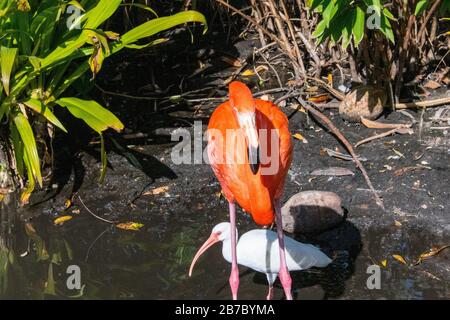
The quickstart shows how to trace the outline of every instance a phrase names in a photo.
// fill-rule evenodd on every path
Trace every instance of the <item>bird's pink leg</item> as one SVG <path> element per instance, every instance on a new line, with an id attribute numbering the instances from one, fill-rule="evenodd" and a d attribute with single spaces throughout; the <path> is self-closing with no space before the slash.
<path id="1" fill-rule="evenodd" d="M 232 293 L 233 300 L 237 300 L 237 296 L 239 284 L 239 272 L 237 262 L 237 252 L 236 246 L 237 248 L 236 233 L 236 212 L 235 203 L 229 202 L 229 210 L 231 229 L 231 244 L 232 266 L 231 273 L 229 278 L 229 282 Z"/>
<path id="2" fill-rule="evenodd" d="M 279 275 L 280 281 L 283 287 L 287 300 L 292 300 L 292 296 L 291 289 L 292 282 L 286 262 L 285 246 L 284 241 L 284 235 L 282 226 L 282 222 L 281 209 L 279 201 L 278 200 L 274 202 L 276 217 L 277 232 L 279 244 L 280 260 L 280 266 Z"/>
<path id="3" fill-rule="evenodd" d="M 268 300 L 272 300 L 273 298 L 273 285 L 271 284 L 269 285 L 269 289 L 266 299 Z"/>

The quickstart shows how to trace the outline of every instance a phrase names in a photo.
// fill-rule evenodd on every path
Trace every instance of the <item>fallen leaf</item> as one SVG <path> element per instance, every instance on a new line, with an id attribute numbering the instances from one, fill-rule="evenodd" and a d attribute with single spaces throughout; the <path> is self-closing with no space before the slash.
<path id="1" fill-rule="evenodd" d="M 258 65 L 254 70 L 250 69 L 247 69 L 241 73 L 241 76 L 247 77 L 256 75 L 258 73 L 263 71 L 267 71 L 268 69 L 268 67 L 263 65 Z"/>
<path id="2" fill-rule="evenodd" d="M 312 96 L 314 97 L 309 97 L 307 100 L 314 103 L 323 103 L 328 101 L 331 100 L 331 96 L 328 94 L 320 94 L 322 95 Z"/>
<path id="3" fill-rule="evenodd" d="M 66 216 L 62 216 L 55 219 L 54 221 L 54 225 L 61 225 L 65 222 L 72 219 L 74 217 L 67 215 Z"/>
<path id="4" fill-rule="evenodd" d="M 398 155 L 400 157 L 405 158 L 404 154 L 403 154 L 395 149 L 394 147 L 392 150 L 396 155 Z"/>
<path id="5" fill-rule="evenodd" d="M 368 128 L 373 129 L 386 129 L 405 128 L 409 128 L 412 126 L 409 124 L 387 123 L 384 123 L 376 121 L 369 120 L 363 117 L 361 117 L 361 123 Z"/>
<path id="6" fill-rule="evenodd" d="M 384 267 L 387 267 L 387 259 L 381 261 L 381 265 Z"/>
<path id="7" fill-rule="evenodd" d="M 307 143 L 308 143 L 307 139 L 303 137 L 300 133 L 296 133 L 292 135 L 294 136 L 293 137 L 296 139 L 301 141 L 306 144 Z"/>
<path id="8" fill-rule="evenodd" d="M 442 85 L 437 82 L 433 80 L 430 80 L 424 84 L 423 87 L 428 89 L 435 90 L 441 87 L 441 86 Z"/>
<path id="9" fill-rule="evenodd" d="M 71 199 L 67 199 L 65 202 L 65 208 L 67 209 L 71 207 L 72 206 L 72 202 Z"/>
<path id="10" fill-rule="evenodd" d="M 335 176 L 341 176 L 354 175 L 354 172 L 346 168 L 340 167 L 328 167 L 330 168 L 321 169 L 317 169 L 312 172 L 311 171 L 311 175 L 316 175 Z"/>
<path id="11" fill-rule="evenodd" d="M 167 192 L 169 190 L 169 186 L 163 186 L 161 187 L 160 187 L 144 192 L 143 195 L 159 195 L 159 194 Z"/>
<path id="12" fill-rule="evenodd" d="M 404 258 L 400 255 L 399 255 L 396 254 L 392 255 L 394 259 L 395 259 L 399 262 L 405 265 L 407 265 L 407 263 Z"/>
<path id="13" fill-rule="evenodd" d="M 329 73 L 327 77 L 328 84 L 329 86 L 333 86 L 333 77 L 332 73 Z"/>
<path id="14" fill-rule="evenodd" d="M 396 220 L 395 219 L 394 224 L 396 227 L 401 227 L 402 225 L 402 223 Z"/>
<path id="15" fill-rule="evenodd" d="M 450 248 L 450 245 L 444 245 L 446 246 L 437 247 L 433 247 L 427 251 L 421 254 L 420 255 L 416 263 L 413 264 L 416 265 L 417 265 L 421 263 L 425 260 L 437 255 L 438 254 L 444 250 L 448 248 Z"/>
<path id="16" fill-rule="evenodd" d="M 351 155 L 342 153 L 337 151 L 332 150 L 328 148 L 322 148 L 320 152 L 321 155 L 327 154 L 329 156 L 338 158 L 344 160 L 349 161 L 353 161 L 353 157 Z M 368 159 L 364 157 L 358 156 L 358 160 L 362 162 L 368 161 Z"/>
<path id="17" fill-rule="evenodd" d="M 223 56 L 219 59 L 222 61 L 232 66 L 237 67 L 241 67 L 242 65 L 242 64 L 238 59 L 234 58 L 226 57 L 227 56 Z"/>
<path id="18" fill-rule="evenodd" d="M 116 225 L 116 227 L 125 230 L 137 231 L 140 230 L 144 225 L 144 224 L 133 222 L 128 222 L 124 223 L 120 223 Z"/>

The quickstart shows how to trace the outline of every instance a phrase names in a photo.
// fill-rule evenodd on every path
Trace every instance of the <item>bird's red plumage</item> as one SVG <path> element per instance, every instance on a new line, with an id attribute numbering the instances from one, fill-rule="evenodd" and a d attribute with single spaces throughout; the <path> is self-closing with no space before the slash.
<path id="1" fill-rule="evenodd" d="M 208 127 L 208 153 L 211 166 L 221 185 L 225 197 L 231 202 L 235 201 L 247 212 L 251 214 L 255 222 L 260 225 L 268 225 L 274 222 L 274 200 L 280 199 L 284 187 L 284 183 L 292 158 L 291 136 L 288 127 L 288 120 L 285 114 L 273 103 L 255 98 L 255 112 L 257 129 L 277 129 L 276 138 L 279 145 L 279 152 L 270 150 L 270 132 L 266 138 L 268 149 L 268 158 L 275 157 L 279 162 L 278 170 L 272 174 L 266 175 L 261 174 L 263 168 L 271 166 L 271 161 L 265 164 L 263 160 L 258 172 L 253 174 L 248 163 L 248 158 L 246 152 L 246 141 L 241 132 L 234 139 L 226 136 L 227 129 L 239 130 L 239 125 L 236 119 L 233 109 L 228 101 L 217 107 L 210 119 Z M 241 157 L 246 161 L 238 163 L 234 161 L 220 161 L 221 155 L 234 149 L 236 157 Z M 223 143 L 218 143 L 219 133 L 223 138 Z M 262 136 L 260 134 L 260 143 Z"/>

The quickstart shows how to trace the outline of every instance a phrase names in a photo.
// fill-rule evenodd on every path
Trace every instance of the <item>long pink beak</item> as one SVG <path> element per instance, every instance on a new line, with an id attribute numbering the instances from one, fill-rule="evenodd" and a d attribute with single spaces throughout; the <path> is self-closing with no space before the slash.
<path id="1" fill-rule="evenodd" d="M 194 257 L 190 266 L 189 273 L 189 277 L 191 277 L 194 266 L 197 261 L 202 254 L 209 248 L 215 244 L 215 243 L 220 242 L 219 237 L 219 233 L 212 233 L 210 236 L 203 245 L 199 249 Z"/>

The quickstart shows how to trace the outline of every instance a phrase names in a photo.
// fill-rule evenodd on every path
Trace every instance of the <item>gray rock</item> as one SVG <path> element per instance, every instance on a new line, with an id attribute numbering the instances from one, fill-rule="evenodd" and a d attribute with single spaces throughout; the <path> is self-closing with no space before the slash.
<path id="1" fill-rule="evenodd" d="M 336 194 L 332 192 L 318 191 L 306 191 L 295 194 L 287 201 L 282 208 L 283 228 L 286 231 L 290 233 L 305 233 L 322 231 L 336 226 L 344 220 L 344 211 L 341 205 L 341 198 Z"/>

